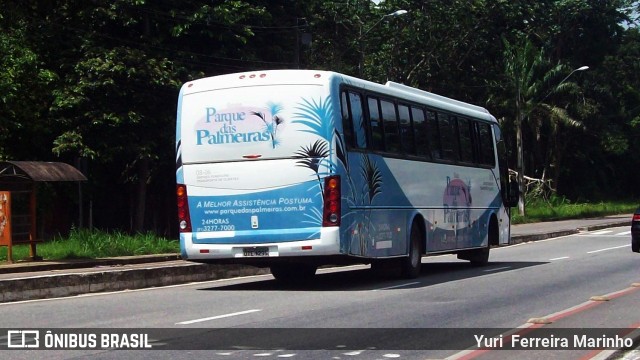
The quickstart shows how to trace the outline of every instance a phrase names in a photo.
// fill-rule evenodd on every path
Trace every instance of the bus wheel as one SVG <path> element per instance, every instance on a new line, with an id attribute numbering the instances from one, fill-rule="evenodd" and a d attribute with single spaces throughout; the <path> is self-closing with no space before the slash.
<path id="1" fill-rule="evenodd" d="M 420 275 L 422 254 L 421 248 L 422 236 L 421 232 L 418 227 L 414 224 L 411 229 L 409 251 L 408 257 L 402 259 L 401 268 L 401 273 L 402 277 L 410 279 L 416 278 Z"/>
<path id="2" fill-rule="evenodd" d="M 487 264 L 488 262 L 490 249 L 490 245 L 486 245 L 488 246 L 485 248 L 473 250 L 472 254 L 469 258 L 469 260 L 472 266 L 483 266 Z"/>
<path id="3" fill-rule="evenodd" d="M 488 238 L 488 243 L 486 247 L 482 248 L 465 251 L 458 253 L 458 259 L 469 260 L 472 266 L 485 266 L 488 262 L 491 245 L 498 245 L 499 239 L 499 235 L 497 221 L 495 218 L 492 218 L 489 225 Z"/>
<path id="4" fill-rule="evenodd" d="M 472 266 L 483 266 L 487 264 L 489 257 L 490 245 L 486 245 L 488 247 L 471 250 L 462 251 L 457 254 L 458 259 L 471 261 L 470 262 Z"/>
<path id="5" fill-rule="evenodd" d="M 275 264 L 270 267 L 270 270 L 275 279 L 281 282 L 288 283 L 302 283 L 312 279 L 316 272 L 318 266 L 299 263 L 283 263 L 281 264 Z"/>

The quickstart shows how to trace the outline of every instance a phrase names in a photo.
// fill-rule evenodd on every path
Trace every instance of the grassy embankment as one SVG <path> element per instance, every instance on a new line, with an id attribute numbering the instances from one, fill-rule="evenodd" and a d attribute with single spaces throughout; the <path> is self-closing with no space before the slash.
<path id="1" fill-rule="evenodd" d="M 587 218 L 593 218 L 602 216 L 622 214 L 631 214 L 640 206 L 640 202 L 628 201 L 616 201 L 593 203 L 573 203 L 563 200 L 557 200 L 550 203 L 542 201 L 536 201 L 526 204 L 525 211 L 526 215 L 523 217 L 518 214 L 517 208 L 512 208 L 512 224 L 517 224 L 537 222 Z"/>
<path id="2" fill-rule="evenodd" d="M 73 229 L 68 237 L 57 237 L 49 241 L 37 245 L 37 254 L 47 260 L 82 259 L 154 254 L 179 253 L 179 242 L 174 239 L 166 239 L 150 234 L 129 235 L 121 232 L 106 232 L 94 230 Z M 555 204 L 550 204 L 546 202 L 533 202 L 526 205 L 526 217 L 519 216 L 514 208 L 512 212 L 512 224 L 603 216 L 609 215 L 633 213 L 637 206 L 638 202 L 617 202 L 579 203 L 573 204 L 563 201 Z M 28 245 L 18 245 L 13 247 L 13 257 L 15 261 L 26 259 L 29 255 Z M 6 247 L 0 247 L 0 264 L 7 261 Z"/>
<path id="3" fill-rule="evenodd" d="M 67 237 L 56 237 L 51 240 L 37 244 L 37 255 L 46 260 L 81 259 L 86 259 L 125 256 L 157 254 L 179 253 L 179 242 L 174 239 L 166 239 L 149 233 L 145 234 L 130 235 L 122 232 L 105 232 L 97 230 L 73 229 Z M 17 261 L 29 258 L 29 245 L 18 245 L 13 247 L 13 260 Z M 7 247 L 0 247 L 0 263 L 7 261 Z"/>

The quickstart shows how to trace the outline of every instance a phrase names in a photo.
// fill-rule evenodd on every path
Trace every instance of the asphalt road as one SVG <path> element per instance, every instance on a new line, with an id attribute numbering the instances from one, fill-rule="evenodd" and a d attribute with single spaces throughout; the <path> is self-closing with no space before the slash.
<path id="1" fill-rule="evenodd" d="M 131 328 L 155 329 L 149 340 L 155 350 L 1 351 L 0 357 L 16 359 L 64 359 L 81 358 L 102 359 L 185 358 L 235 359 L 260 358 L 374 359 L 479 358 L 605 358 L 610 353 L 580 350 L 463 351 L 475 343 L 474 335 L 496 336 L 524 329 L 590 329 L 640 327 L 640 288 L 632 285 L 640 282 L 637 253 L 631 253 L 629 227 L 622 227 L 493 249 L 488 267 L 475 268 L 451 255 L 425 258 L 421 277 L 414 280 L 400 280 L 392 276 L 382 278 L 362 266 L 320 270 L 315 282 L 298 288 L 290 288 L 277 283 L 269 274 L 159 288 L 95 294 L 84 296 L 0 304 L 0 328 L 77 329 Z M 222 343 L 226 350 L 198 351 L 217 346 Z M 284 333 L 265 332 L 269 328 L 280 328 Z M 531 318 L 548 324 L 530 324 Z M 176 350 L 181 345 L 188 350 Z"/>

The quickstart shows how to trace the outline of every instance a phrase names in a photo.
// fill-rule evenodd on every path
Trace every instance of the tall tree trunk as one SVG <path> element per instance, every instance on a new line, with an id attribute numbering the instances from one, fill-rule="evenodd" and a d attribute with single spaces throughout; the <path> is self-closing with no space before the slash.
<path id="1" fill-rule="evenodd" d="M 568 140 L 567 138 L 564 142 L 560 142 L 561 138 L 560 133 L 562 129 L 558 128 L 555 134 L 554 149 L 555 147 L 555 162 L 552 174 L 553 183 L 553 187 L 557 193 L 557 191 L 561 170 L 562 162 L 563 162 L 567 147 Z"/>
<path id="2" fill-rule="evenodd" d="M 520 216 L 525 216 L 525 206 L 524 199 L 525 195 L 524 188 L 524 157 L 523 146 L 522 131 L 523 115 L 522 113 L 520 97 L 518 96 L 516 100 L 517 117 L 516 122 L 516 135 L 517 157 L 517 179 L 519 191 L 518 208 Z"/>
<path id="3" fill-rule="evenodd" d="M 144 224 L 146 208 L 146 201 L 147 185 L 150 175 L 149 163 L 149 159 L 140 159 L 138 166 L 138 173 L 137 196 L 136 212 L 134 216 L 134 226 L 133 230 L 136 232 L 144 232 Z"/>
<path id="4" fill-rule="evenodd" d="M 517 142 L 518 156 L 517 160 L 518 174 L 517 173 L 519 192 L 520 194 L 518 202 L 518 208 L 520 216 L 525 216 L 525 205 L 524 200 L 525 196 L 524 181 L 524 159 L 522 139 L 522 131 L 521 126 L 518 126 L 516 138 Z"/>

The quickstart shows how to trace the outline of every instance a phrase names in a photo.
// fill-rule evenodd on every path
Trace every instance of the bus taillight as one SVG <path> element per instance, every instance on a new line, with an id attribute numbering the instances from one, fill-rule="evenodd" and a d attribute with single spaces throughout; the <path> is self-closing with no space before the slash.
<path id="1" fill-rule="evenodd" d="M 179 229 L 180 232 L 190 232 L 192 231 L 188 206 L 186 186 L 182 184 L 178 184 L 176 188 L 177 202 L 178 211 Z"/>
<path id="2" fill-rule="evenodd" d="M 340 176 L 330 176 L 325 178 L 324 183 L 323 225 L 324 226 L 339 226 L 341 217 L 341 201 L 340 180 Z"/>

